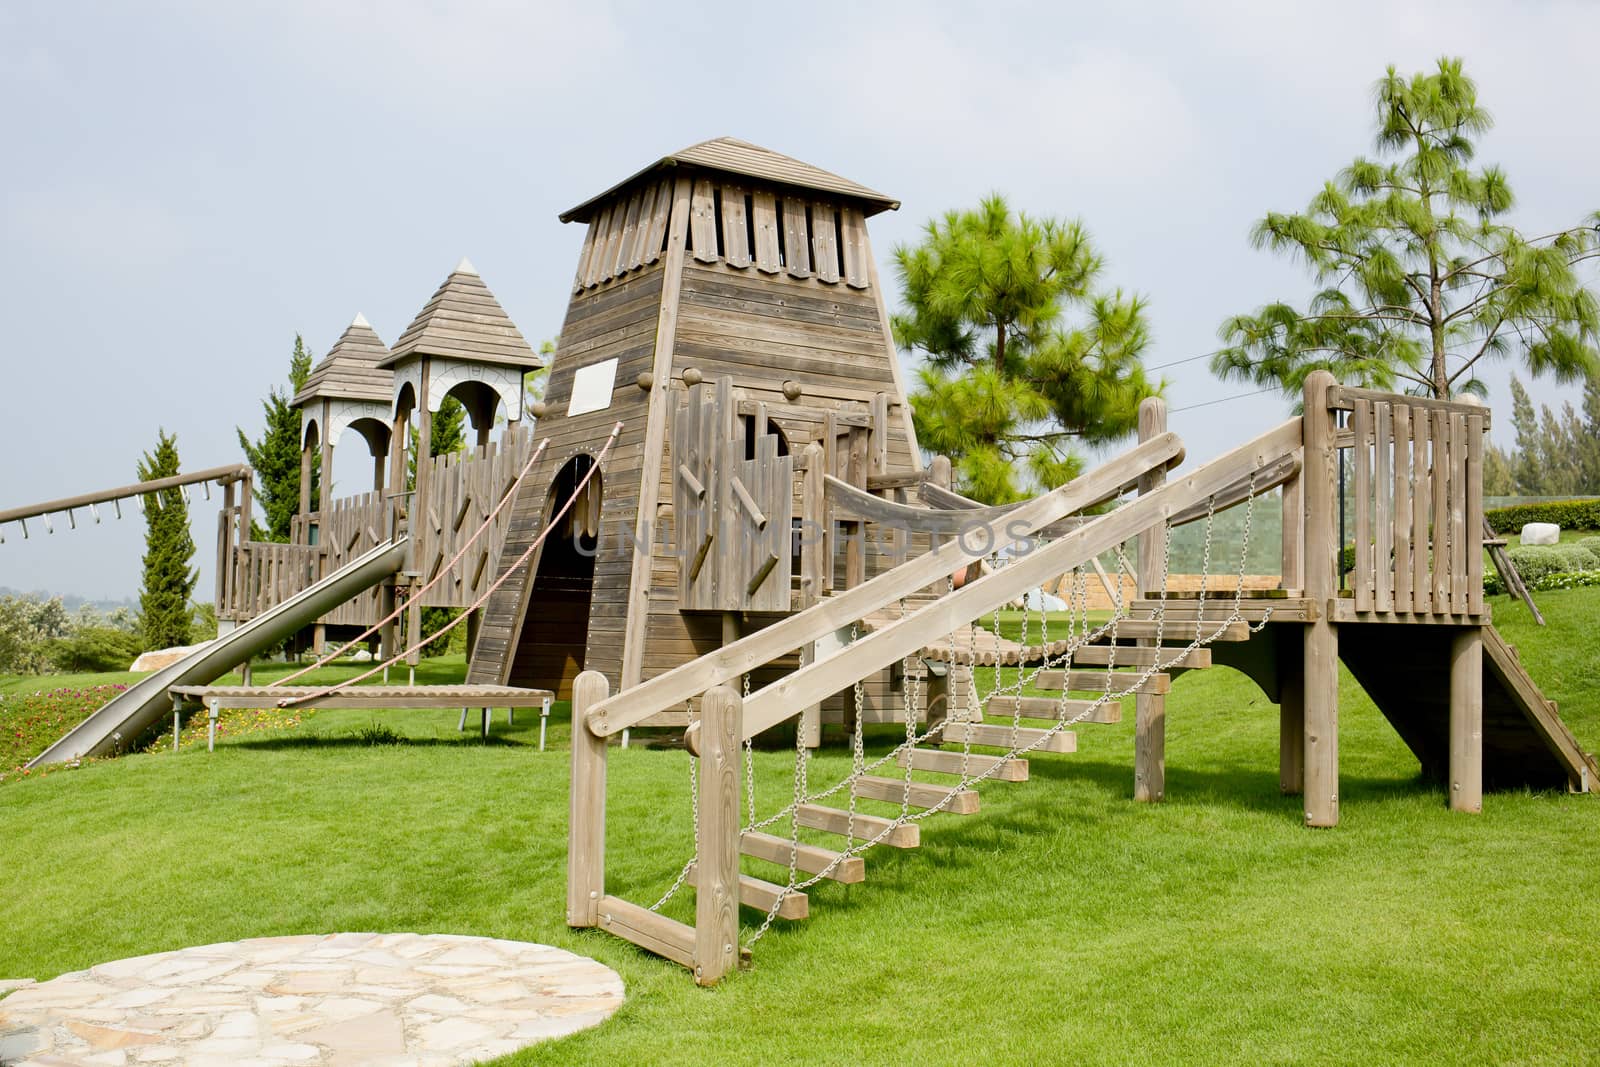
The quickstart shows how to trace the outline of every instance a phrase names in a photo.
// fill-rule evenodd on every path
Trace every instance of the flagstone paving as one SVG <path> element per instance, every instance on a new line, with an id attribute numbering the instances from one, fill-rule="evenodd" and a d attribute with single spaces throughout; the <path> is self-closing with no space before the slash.
<path id="1" fill-rule="evenodd" d="M 129 1066 L 143 1064 L 242 1067 L 274 1065 L 445 1065 L 477 1062 L 597 1025 L 614 1013 L 624 1000 L 621 977 L 594 961 L 545 945 L 453 935 L 344 933 L 255 939 L 180 950 L 107 963 L 19 989 L 0 1001 L 0 1064 Z"/>

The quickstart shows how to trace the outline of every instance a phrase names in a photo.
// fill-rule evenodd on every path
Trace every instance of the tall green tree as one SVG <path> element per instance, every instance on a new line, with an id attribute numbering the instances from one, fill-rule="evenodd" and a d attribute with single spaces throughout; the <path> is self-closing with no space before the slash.
<path id="1" fill-rule="evenodd" d="M 298 513 L 301 469 L 301 420 L 299 411 L 291 406 L 293 398 L 305 384 L 312 367 L 312 354 L 297 332 L 295 336 L 288 376 L 288 389 L 272 387 L 262 403 L 264 428 L 260 437 L 252 442 L 242 428 L 236 428 L 240 445 L 255 473 L 255 496 L 266 522 L 264 527 L 253 522 L 252 539 L 282 542 L 289 541 L 291 520 Z M 316 500 L 319 489 L 320 464 L 312 464 L 312 499 Z"/>
<path id="2" fill-rule="evenodd" d="M 195 550 L 190 533 L 187 503 L 180 487 L 143 495 L 147 529 L 140 600 L 140 633 L 147 650 L 190 644 L 191 598 L 199 573 L 190 566 Z M 138 480 L 147 481 L 174 476 L 181 471 L 176 436 L 159 431 L 156 448 L 142 457 L 137 469 Z"/>
<path id="3" fill-rule="evenodd" d="M 1512 376 L 1512 423 L 1515 435 L 1515 451 L 1506 458 L 1514 494 L 1536 496 L 1566 496 L 1600 494 L 1600 409 L 1600 380 L 1590 379 L 1584 396 L 1585 413 L 1581 416 L 1570 402 L 1564 403 L 1559 412 L 1546 405 L 1536 409 L 1521 381 Z M 1485 471 L 1486 492 L 1490 483 L 1491 457 L 1497 450 L 1491 447 L 1486 454 Z"/>
<path id="4" fill-rule="evenodd" d="M 1251 231 L 1254 246 L 1300 258 L 1320 287 L 1304 312 L 1283 301 L 1226 320 L 1219 333 L 1228 346 L 1212 358 L 1211 367 L 1220 377 L 1280 388 L 1294 396 L 1311 370 L 1326 368 L 1346 383 L 1446 397 L 1462 390 L 1484 395 L 1478 375 L 1486 361 L 1512 359 L 1529 372 L 1572 382 L 1597 369 L 1600 309 L 1573 266 L 1597 253 L 1595 219 L 1530 238 L 1502 220 L 1515 202 L 1506 176 L 1497 166 L 1474 167 L 1475 141 L 1493 125 L 1459 59 L 1440 58 L 1435 71 L 1401 76 L 1392 65 L 1374 87 L 1377 158 L 1359 157 L 1320 190 L 1303 213 L 1268 213 Z"/>
<path id="5" fill-rule="evenodd" d="M 1142 298 L 1096 289 L 1104 264 L 1081 223 L 1015 213 L 998 193 L 983 200 L 975 210 L 953 211 L 928 223 L 921 243 L 894 249 L 907 309 L 892 318 L 896 344 L 925 358 L 911 399 L 920 446 L 951 457 L 962 493 L 989 503 L 1010 502 L 1038 488 L 1052 488 L 1075 476 L 1083 465 L 1074 443 L 1099 444 L 1124 435 L 1136 427 L 1138 401 L 1161 390 L 1147 380 L 1140 360 L 1150 334 Z"/>

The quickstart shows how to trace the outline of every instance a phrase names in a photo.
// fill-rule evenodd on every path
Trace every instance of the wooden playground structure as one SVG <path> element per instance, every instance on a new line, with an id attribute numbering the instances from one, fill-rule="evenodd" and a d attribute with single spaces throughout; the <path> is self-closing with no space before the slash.
<path id="1" fill-rule="evenodd" d="M 666 157 L 560 216 L 587 228 L 544 398 L 522 418 L 522 374 L 542 364 L 469 263 L 453 270 L 391 351 L 358 316 L 295 399 L 303 418 L 302 501 L 290 545 L 252 542 L 249 471 L 221 475 L 216 604 L 225 628 L 259 638 L 220 641 L 206 667 L 156 680 L 161 695 L 198 703 L 375 699 L 346 688 L 220 690 L 209 683 L 268 639 L 311 626 L 319 652 L 335 638 L 376 641 L 385 663 L 416 662 L 421 607 L 462 608 L 471 653 L 465 687 L 384 689 L 389 705 L 540 706 L 551 694 L 573 702 L 567 921 L 599 927 L 686 966 L 709 985 L 740 965 L 740 906 L 764 916 L 751 944 L 775 921 L 805 918 L 816 880 L 863 881 L 870 846 L 917 847 L 929 816 L 977 814 L 981 782 L 1025 783 L 1033 755 L 1071 755 L 1079 726 L 1120 721 L 1123 696 L 1135 698 L 1134 797 L 1164 798 L 1166 694 L 1184 671 L 1231 665 L 1280 706 L 1280 788 L 1302 797 L 1308 827 L 1339 822 L 1338 663 L 1346 663 L 1457 811 L 1479 811 L 1486 786 L 1591 790 L 1596 769 L 1494 628 L 1483 595 L 1482 447 L 1491 414 L 1481 406 L 1345 388 L 1320 371 L 1305 384 L 1303 412 L 1211 462 L 1189 468 L 1159 399 L 1144 402 L 1135 446 L 1070 483 L 1018 506 L 983 507 L 952 492 L 948 459 L 922 463 L 868 238 L 867 219 L 899 204 L 874 190 L 752 144 L 721 138 Z M 608 894 L 604 875 L 608 741 L 640 726 L 681 728 L 695 760 L 695 852 L 652 908 Z M 774 727 L 794 730 L 797 790 L 775 813 L 743 812 L 745 745 Z M 1278 589 L 1242 588 L 1254 501 L 1271 492 L 1284 501 Z M 373 490 L 333 500 L 310 496 L 312 469 L 331 488 L 333 448 L 354 430 L 373 456 Z M 477 436 L 467 452 L 406 465 L 408 434 L 427 457 L 432 417 L 448 395 L 463 401 Z M 1070 603 L 1065 633 L 1041 611 L 1013 641 L 985 621 L 1047 583 Z M 1192 592 L 1169 589 L 1170 530 L 1204 523 L 1207 565 Z M 851 774 L 812 790 L 807 759 L 830 725 L 853 746 Z M 1338 466 L 1352 469 L 1354 571 L 1341 589 Z M 1245 508 L 1245 545 L 1212 544 L 1212 519 L 1225 508 Z M 868 762 L 861 737 L 868 723 L 900 724 L 905 740 Z M 685 884 L 697 894 L 692 926 L 659 910 Z M 1092 581 L 1114 591 L 1110 616 L 1091 616 L 1079 594 Z M 741 856 L 772 866 L 772 881 L 741 872 Z"/>

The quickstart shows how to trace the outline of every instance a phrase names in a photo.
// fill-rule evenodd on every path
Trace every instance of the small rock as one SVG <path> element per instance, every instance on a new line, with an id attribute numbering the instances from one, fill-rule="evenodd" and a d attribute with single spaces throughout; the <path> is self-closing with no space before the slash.
<path id="1" fill-rule="evenodd" d="M 367 663 L 373 661 L 373 655 L 368 649 L 360 649 L 351 655 L 350 659 L 354 662 L 359 663 Z"/>
<path id="2" fill-rule="evenodd" d="M 1521 528 L 1520 541 L 1522 545 L 1554 545 L 1559 543 L 1560 528 L 1558 524 L 1550 523 L 1528 523 Z"/>
<path id="3" fill-rule="evenodd" d="M 164 668 L 209 645 L 212 642 L 204 642 L 196 645 L 186 646 L 177 646 L 165 649 L 148 651 L 140 655 L 128 669 L 133 672 L 153 672 Z"/>

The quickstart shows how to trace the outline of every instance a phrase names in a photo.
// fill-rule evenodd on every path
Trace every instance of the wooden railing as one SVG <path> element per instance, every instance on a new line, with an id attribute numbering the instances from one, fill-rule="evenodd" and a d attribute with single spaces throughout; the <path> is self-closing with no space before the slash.
<path id="1" fill-rule="evenodd" d="M 1328 409 L 1349 411 L 1348 426 L 1334 437 L 1337 448 L 1348 450 L 1351 510 L 1345 529 L 1346 539 L 1354 538 L 1354 562 L 1350 583 L 1356 613 L 1476 616 L 1483 613 L 1483 511 L 1482 478 L 1483 437 L 1489 426 L 1489 412 L 1482 406 L 1409 397 L 1337 386 L 1328 393 Z"/>
<path id="2" fill-rule="evenodd" d="M 217 606 L 219 618 L 242 621 L 254 617 L 337 570 L 392 536 L 404 521 L 389 514 L 402 503 L 395 495 L 372 492 L 335 499 L 323 510 L 293 517 L 289 545 L 249 541 L 249 480 L 241 504 L 234 506 L 231 486 L 219 520 Z M 512 425 L 499 441 L 461 453 L 432 458 L 427 501 L 420 505 L 406 500 L 417 535 L 414 557 L 420 583 L 430 581 L 463 548 L 506 493 L 531 454 L 532 432 Z M 423 606 L 464 607 L 476 600 L 494 579 L 494 562 L 503 546 L 511 514 L 507 507 L 423 600 Z M 322 624 L 366 626 L 381 616 L 382 590 L 373 588 L 319 619 Z"/>

